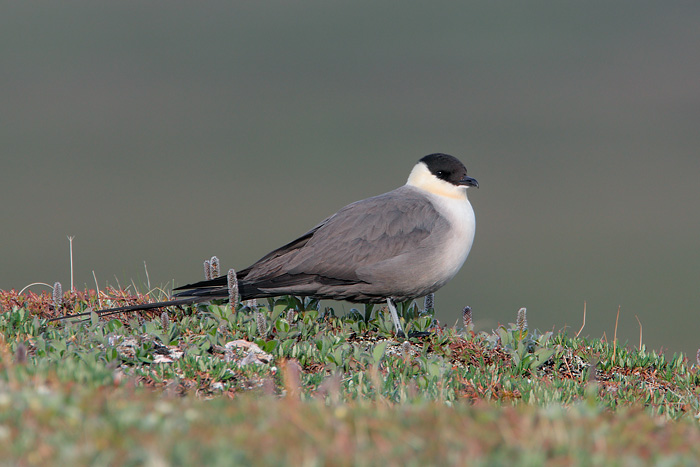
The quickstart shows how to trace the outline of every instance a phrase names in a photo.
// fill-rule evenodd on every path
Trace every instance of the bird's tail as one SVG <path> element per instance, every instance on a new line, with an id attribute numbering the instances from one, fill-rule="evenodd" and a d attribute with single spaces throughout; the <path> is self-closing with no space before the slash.
<path id="1" fill-rule="evenodd" d="M 186 285 L 173 289 L 180 292 L 172 296 L 171 300 L 157 302 L 145 304 L 124 306 L 63 316 L 50 319 L 49 322 L 58 321 L 68 319 L 85 317 L 91 315 L 94 311 L 99 317 L 122 313 L 149 310 L 173 306 L 188 305 L 199 303 L 214 299 L 228 299 L 227 276 L 221 276 L 213 279 Z M 258 289 L 242 281 L 241 275 L 239 272 L 239 296 L 241 300 L 246 300 L 250 298 L 257 298 L 270 295 L 261 295 Z"/>
<path id="2" fill-rule="evenodd" d="M 210 300 L 212 297 L 187 297 L 178 299 L 144 304 L 133 305 L 111 308 L 94 311 L 89 311 L 75 314 L 52 318 L 47 321 L 50 322 L 59 321 L 63 320 L 86 317 L 94 313 L 101 317 L 121 313 L 137 311 L 143 311 L 173 306 L 188 305 L 202 302 Z"/>

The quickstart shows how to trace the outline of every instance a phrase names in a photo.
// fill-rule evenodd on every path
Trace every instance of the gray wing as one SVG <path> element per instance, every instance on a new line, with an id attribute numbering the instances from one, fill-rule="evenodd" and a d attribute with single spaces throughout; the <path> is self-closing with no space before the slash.
<path id="1" fill-rule="evenodd" d="M 441 216 L 425 196 L 412 187 L 405 186 L 391 192 L 348 205 L 303 236 L 266 256 L 245 271 L 245 282 L 254 283 L 259 288 L 292 286 L 296 283 L 308 283 L 309 276 L 320 276 L 315 279 L 325 284 L 346 284 L 363 282 L 364 271 L 371 271 L 374 265 L 405 255 L 420 255 L 421 250 L 427 248 L 425 240 L 432 234 L 441 234 L 449 228 L 448 221 Z"/>

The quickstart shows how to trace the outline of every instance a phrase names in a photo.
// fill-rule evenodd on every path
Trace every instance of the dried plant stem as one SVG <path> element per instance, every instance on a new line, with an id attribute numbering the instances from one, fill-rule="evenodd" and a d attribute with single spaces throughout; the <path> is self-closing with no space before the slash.
<path id="1" fill-rule="evenodd" d="M 586 322 L 586 301 L 584 301 L 583 318 L 583 322 L 581 327 L 578 332 L 577 331 L 576 337 L 578 337 L 585 326 Z"/>
<path id="2" fill-rule="evenodd" d="M 102 308 L 101 303 L 99 287 L 95 272 L 94 269 L 92 272 L 95 283 L 96 288 L 96 292 L 98 304 L 98 308 Z"/>
<path id="3" fill-rule="evenodd" d="M 73 256 L 73 250 L 72 246 L 73 244 L 74 236 L 67 236 L 69 243 L 70 266 L 70 274 L 71 290 L 74 290 L 74 277 Z"/>
<path id="4" fill-rule="evenodd" d="M 26 290 L 31 287 L 35 285 L 42 285 L 47 287 L 53 289 L 53 286 L 49 284 L 40 282 L 36 282 L 27 285 L 18 292 L 18 295 L 20 295 Z"/>
<path id="5" fill-rule="evenodd" d="M 640 327 L 639 342 L 639 349 L 641 352 L 642 348 L 642 324 L 637 315 L 635 313 L 635 318 L 636 318 L 638 322 Z"/>
<path id="6" fill-rule="evenodd" d="M 151 290 L 150 279 L 147 267 L 146 261 L 144 261 L 144 267 L 147 280 L 147 287 L 150 293 Z"/>
<path id="7" fill-rule="evenodd" d="M 613 345 L 613 362 L 616 356 L 616 349 L 617 337 L 616 339 L 618 325 L 620 310 L 621 306 L 618 306 L 618 308 L 615 326 L 614 332 Z"/>

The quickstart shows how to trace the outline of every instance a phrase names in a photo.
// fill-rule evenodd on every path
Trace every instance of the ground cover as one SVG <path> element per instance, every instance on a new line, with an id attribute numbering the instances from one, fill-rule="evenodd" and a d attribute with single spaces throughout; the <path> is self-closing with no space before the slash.
<path id="1" fill-rule="evenodd" d="M 93 314 L 81 322 L 47 322 L 55 316 L 127 303 L 138 303 L 160 298 L 117 289 L 99 291 L 69 291 L 60 296 L 0 290 L 0 458 L 11 464 L 105 464 L 178 463 L 237 464 L 303 463 L 312 465 L 552 463 L 604 464 L 642 462 L 694 463 L 700 456 L 698 368 L 683 355 L 668 356 L 644 348 L 597 339 L 528 329 L 525 315 L 492 331 L 475 333 L 470 322 L 456 328 L 439 326 L 431 311 L 411 302 L 400 307 L 409 339 L 396 338 L 387 312 L 367 307 L 341 316 L 313 300 L 290 297 L 239 306 L 236 311 L 222 303 L 100 318 Z"/>

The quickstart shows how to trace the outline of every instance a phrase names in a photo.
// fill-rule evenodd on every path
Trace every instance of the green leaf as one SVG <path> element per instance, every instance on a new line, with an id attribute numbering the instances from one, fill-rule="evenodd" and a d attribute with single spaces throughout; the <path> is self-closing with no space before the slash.
<path id="1" fill-rule="evenodd" d="M 375 346 L 372 352 L 373 361 L 374 365 L 378 365 L 384 355 L 386 349 L 388 345 L 388 341 L 384 341 L 379 344 Z"/>
<path id="2" fill-rule="evenodd" d="M 290 325 L 288 321 L 286 319 L 282 318 L 278 318 L 275 323 L 275 328 L 278 332 L 283 333 L 288 333 L 290 329 Z"/>
<path id="3" fill-rule="evenodd" d="M 541 348 L 534 353 L 534 359 L 531 365 L 534 364 L 536 365 L 536 368 L 538 368 L 551 358 L 555 354 L 555 349 L 547 348 Z"/>

